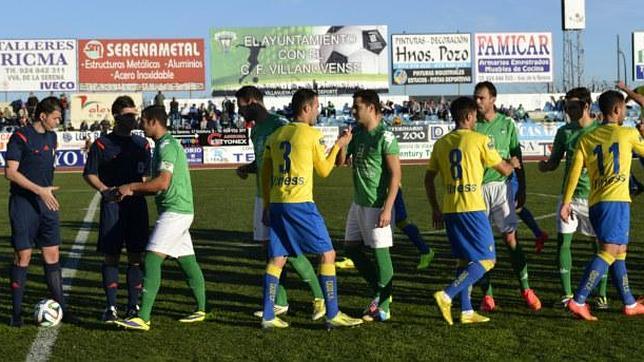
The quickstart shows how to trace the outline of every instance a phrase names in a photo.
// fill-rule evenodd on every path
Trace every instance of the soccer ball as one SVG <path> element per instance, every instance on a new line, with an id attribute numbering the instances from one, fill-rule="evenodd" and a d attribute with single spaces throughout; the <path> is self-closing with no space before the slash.
<path id="1" fill-rule="evenodd" d="M 335 26 L 327 29 L 327 34 L 343 35 L 346 39 L 350 39 L 353 41 L 346 41 L 339 44 L 325 45 L 320 45 L 320 64 L 339 64 L 356 63 L 360 64 L 360 73 L 365 74 L 380 74 L 389 72 L 388 63 L 388 57 L 386 49 L 387 44 L 385 39 L 386 35 L 386 29 L 378 27 L 344 26 L 343 27 Z"/>
<path id="2" fill-rule="evenodd" d="M 63 312 L 61 307 L 59 303 L 53 300 L 49 299 L 43 299 L 36 304 L 34 310 L 34 319 L 36 324 L 41 327 L 52 327 L 60 323 L 63 316 Z"/>

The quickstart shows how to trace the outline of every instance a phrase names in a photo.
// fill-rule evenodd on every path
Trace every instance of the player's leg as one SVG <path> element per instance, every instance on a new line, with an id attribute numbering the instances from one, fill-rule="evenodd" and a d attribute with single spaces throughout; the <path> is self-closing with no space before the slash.
<path id="1" fill-rule="evenodd" d="M 119 267 L 120 255 L 124 236 L 123 224 L 119 218 L 119 211 L 120 207 L 118 203 L 101 200 L 99 224 L 99 235 L 97 245 L 97 251 L 103 255 L 103 263 L 101 266 L 102 284 L 106 297 L 106 306 L 100 319 L 107 323 L 112 323 L 118 319 L 117 310 L 117 300 L 119 277 Z"/>
<path id="2" fill-rule="evenodd" d="M 207 305 L 205 286 L 205 280 L 201 269 L 194 254 L 177 257 L 177 261 L 183 272 L 188 285 L 192 291 L 196 304 L 196 308 L 194 313 L 187 317 L 180 319 L 180 322 L 186 323 L 199 322 L 205 320 Z M 188 232 L 186 229 L 188 239 L 190 237 Z"/>
<path id="3" fill-rule="evenodd" d="M 571 246 L 574 233 L 557 233 L 557 259 L 558 263 L 560 280 L 563 292 L 561 303 L 565 306 L 572 297 L 571 273 L 572 265 L 572 259 Z"/>
<path id="4" fill-rule="evenodd" d="M 361 212 L 361 207 L 353 203 L 348 212 L 345 230 L 344 246 L 346 255 L 352 260 L 355 267 L 363 278 L 364 278 L 375 295 L 378 289 L 378 277 L 376 267 L 372 261 L 367 256 L 364 252 L 364 246 L 362 241 L 363 237 L 363 233 L 361 227 L 363 223 L 360 222 Z"/>
<path id="5" fill-rule="evenodd" d="M 11 229 L 11 244 L 14 250 L 14 259 L 9 272 L 11 284 L 12 306 L 12 314 L 10 322 L 11 326 L 19 327 L 23 325 L 23 320 L 21 316 L 22 310 L 22 303 L 24 296 L 27 279 L 27 271 L 30 261 L 32 253 L 32 249 L 35 245 L 33 241 L 35 237 L 39 218 L 33 203 L 31 203 L 25 198 L 15 195 L 11 195 L 9 199 L 9 210 Z"/>
<path id="6" fill-rule="evenodd" d="M 140 308 L 140 299 L 143 286 L 143 271 L 142 267 L 144 254 L 141 252 L 128 252 L 128 264 L 126 272 L 126 280 L 128 291 L 128 302 L 126 316 L 129 317 L 137 315 Z"/>
<path id="7" fill-rule="evenodd" d="M 608 274 L 611 273 L 611 275 L 613 270 L 612 265 L 608 272 L 602 276 L 600 281 L 597 287 L 594 291 L 596 294 L 596 299 L 594 300 L 594 304 L 596 309 L 605 310 L 609 308 L 607 298 L 607 294 Z M 593 248 L 593 252 L 596 254 L 601 250 L 601 246 L 596 239 L 590 241 Z M 616 260 L 613 265 L 618 261 L 618 254 Z"/>
<path id="8" fill-rule="evenodd" d="M 49 210 L 42 202 L 41 207 L 40 223 L 35 241 L 37 246 L 41 248 L 43 257 L 45 277 L 48 288 L 52 298 L 60 304 L 63 311 L 63 320 L 66 322 L 75 322 L 76 319 L 67 307 L 63 290 L 63 282 L 59 248 L 60 242 L 59 217 L 58 212 Z"/>
<path id="9" fill-rule="evenodd" d="M 403 232 L 416 247 L 419 251 L 421 255 L 417 269 L 425 269 L 430 265 L 434 255 L 434 252 L 423 239 L 417 226 L 414 224 L 408 221 L 407 213 L 402 191 L 403 190 L 399 189 L 394 204 L 394 217 L 392 218 L 397 228 Z"/>
<path id="10" fill-rule="evenodd" d="M 129 202 L 121 207 L 121 212 L 125 217 L 124 239 L 127 252 L 128 264 L 126 272 L 126 279 L 128 294 L 127 312 L 125 316 L 129 317 L 136 316 L 140 308 L 140 300 L 143 283 L 143 270 L 142 268 L 144 255 L 149 239 L 149 222 L 147 204 L 143 197 L 138 198 L 137 197 L 124 200 Z"/>
<path id="11" fill-rule="evenodd" d="M 276 296 L 282 270 L 286 263 L 286 256 L 275 256 L 270 258 L 264 275 L 263 290 L 263 305 L 262 328 L 281 328 L 288 327 L 288 324 L 284 322 L 276 316 L 274 312 Z"/>
<path id="12" fill-rule="evenodd" d="M 118 319 L 117 310 L 117 298 L 119 275 L 119 264 L 120 254 L 105 254 L 101 268 L 103 287 L 106 297 L 106 307 L 101 318 L 103 322 L 112 323 Z"/>
<path id="13" fill-rule="evenodd" d="M 526 224 L 533 234 L 535 238 L 535 249 L 538 254 L 543 250 L 545 242 L 548 238 L 548 234 L 539 226 L 530 210 L 524 206 L 523 208 L 516 210 L 518 215 L 522 221 Z"/>

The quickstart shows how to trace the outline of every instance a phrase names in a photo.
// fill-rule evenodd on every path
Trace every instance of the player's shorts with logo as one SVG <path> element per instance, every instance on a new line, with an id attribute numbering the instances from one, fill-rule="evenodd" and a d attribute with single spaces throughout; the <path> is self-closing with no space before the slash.
<path id="1" fill-rule="evenodd" d="M 451 245 L 453 256 L 457 258 L 472 261 L 496 259 L 495 246 L 494 238 L 488 218 L 484 211 L 472 211 L 474 212 L 452 213 L 447 213 L 443 215 L 448 238 Z"/>
<path id="2" fill-rule="evenodd" d="M 590 220 L 598 240 L 605 243 L 624 245 L 628 244 L 629 239 L 630 217 L 630 202 L 600 202 L 590 207 L 589 212 Z"/>
<path id="3" fill-rule="evenodd" d="M 159 215 L 151 235 L 150 240 L 147 246 L 147 250 L 178 258 L 183 256 L 194 255 L 194 250 L 191 237 L 189 230 L 194 218 L 194 214 L 184 214 L 166 211 Z"/>
<path id="4" fill-rule="evenodd" d="M 48 208 L 39 196 L 29 196 L 17 194 L 11 194 L 9 198 L 9 212 L 11 227 L 11 243 L 14 249 L 18 250 L 56 246 L 60 244 L 59 217 L 58 211 L 53 211 Z"/>
<path id="5" fill-rule="evenodd" d="M 297 256 L 305 253 L 316 254 L 321 254 L 333 250 L 332 242 L 325 224 L 314 202 L 304 202 L 300 203 L 270 203 L 270 239 L 268 249 L 269 257 L 288 256 Z"/>
<path id="6" fill-rule="evenodd" d="M 373 248 L 387 248 L 393 246 L 393 233 L 391 228 L 391 224 L 381 228 L 378 226 L 381 210 L 380 208 L 375 208 L 362 206 L 352 203 L 348 213 L 345 231 L 345 240 L 350 241 L 355 241 L 362 240 L 365 246 Z M 393 216 L 391 220 L 395 219 Z"/>
<path id="7" fill-rule="evenodd" d="M 499 233 L 509 233 L 516 230 L 518 221 L 515 210 L 515 204 L 513 196 L 512 185 L 508 182 L 490 182 L 482 185 L 483 196 L 487 207 L 487 211 L 490 222 Z"/>
<path id="8" fill-rule="evenodd" d="M 572 214 L 567 223 L 565 222 L 557 215 L 556 219 L 557 221 L 557 232 L 560 233 L 567 234 L 574 233 L 578 231 L 584 235 L 590 237 L 595 237 L 595 234 L 589 215 L 588 199 L 584 199 L 576 198 L 571 201 Z M 558 202 L 557 210 L 560 210 L 561 206 L 561 196 Z"/>
<path id="9" fill-rule="evenodd" d="M 99 232 L 97 251 L 110 255 L 116 255 L 120 254 L 124 244 L 128 252 L 140 253 L 145 251 L 149 236 L 149 228 L 147 204 L 144 197 L 128 197 L 120 202 L 108 202 L 104 200 L 101 201 Z"/>

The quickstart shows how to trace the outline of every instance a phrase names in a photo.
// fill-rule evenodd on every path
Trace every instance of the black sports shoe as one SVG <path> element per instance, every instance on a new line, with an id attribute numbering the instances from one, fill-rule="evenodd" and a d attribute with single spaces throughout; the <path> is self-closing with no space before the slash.
<path id="1" fill-rule="evenodd" d="M 102 316 L 101 320 L 106 323 L 110 324 L 116 322 L 114 321 L 118 320 L 118 316 L 117 311 L 115 306 L 110 306 L 105 309 L 102 315 Z"/>
<path id="2" fill-rule="evenodd" d="M 24 324 L 22 317 L 19 317 L 15 318 L 12 316 L 9 323 L 9 326 L 19 328 L 23 326 Z"/>
<path id="3" fill-rule="evenodd" d="M 129 306 L 126 315 L 126 319 L 137 317 L 139 317 L 138 316 L 140 309 L 139 305 L 135 305 L 133 306 Z"/>

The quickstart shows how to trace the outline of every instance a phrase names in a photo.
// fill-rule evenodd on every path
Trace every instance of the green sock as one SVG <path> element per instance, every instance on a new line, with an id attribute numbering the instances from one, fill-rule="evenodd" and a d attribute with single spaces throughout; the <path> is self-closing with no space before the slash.
<path id="1" fill-rule="evenodd" d="M 353 261 L 356 268 L 361 275 L 367 282 L 375 294 L 378 292 L 378 273 L 374 265 L 364 253 L 362 245 L 346 246 L 345 250 L 349 258 Z"/>
<path id="2" fill-rule="evenodd" d="M 597 287 L 597 291 L 599 295 L 600 296 L 605 298 L 607 295 L 607 291 L 608 275 L 610 271 L 603 275 Z M 597 241 L 592 241 L 593 248 L 595 253 L 597 254 L 601 249 Z"/>
<path id="3" fill-rule="evenodd" d="M 300 255 L 296 257 L 289 257 L 288 261 L 294 268 L 302 280 L 309 285 L 310 290 L 316 299 L 323 299 L 324 297 L 318 278 L 308 258 L 304 255 Z"/>
<path id="4" fill-rule="evenodd" d="M 391 258 L 389 248 L 379 248 L 373 249 L 374 255 L 375 256 L 378 273 L 378 287 L 379 307 L 386 312 L 389 312 L 390 298 L 392 291 L 392 280 L 394 272 Z"/>
<path id="5" fill-rule="evenodd" d="M 187 256 L 179 257 L 177 260 L 187 280 L 187 283 L 191 289 L 194 297 L 197 303 L 197 310 L 206 312 L 205 280 L 202 271 L 197 262 L 195 255 L 189 255 Z"/>
<path id="6" fill-rule="evenodd" d="M 165 258 L 156 254 L 153 252 L 148 252 L 145 257 L 144 266 L 145 271 L 144 276 L 143 287 L 141 299 L 142 301 L 141 308 L 139 312 L 139 317 L 145 321 L 149 321 L 155 299 L 160 287 L 161 279 L 161 267 Z"/>
<path id="7" fill-rule="evenodd" d="M 568 296 L 573 294 L 571 283 L 571 272 L 572 264 L 571 245 L 573 237 L 573 233 L 565 233 L 567 234 L 558 233 L 557 237 L 558 249 L 558 261 L 561 284 L 565 295 Z"/>
<path id="8" fill-rule="evenodd" d="M 490 272 L 491 271 L 487 271 L 483 276 L 477 283 L 477 284 L 481 290 L 484 295 L 493 297 L 493 288 L 491 283 Z"/>
<path id="9" fill-rule="evenodd" d="M 287 306 L 288 304 L 288 299 L 287 295 L 286 290 L 282 284 L 278 285 L 277 291 L 275 299 L 275 305 L 278 306 Z"/>
<path id="10" fill-rule="evenodd" d="M 510 254 L 512 267 L 519 280 L 522 291 L 530 288 L 529 286 L 527 262 L 521 246 L 517 240 L 516 246 L 514 249 L 507 247 Z"/>

